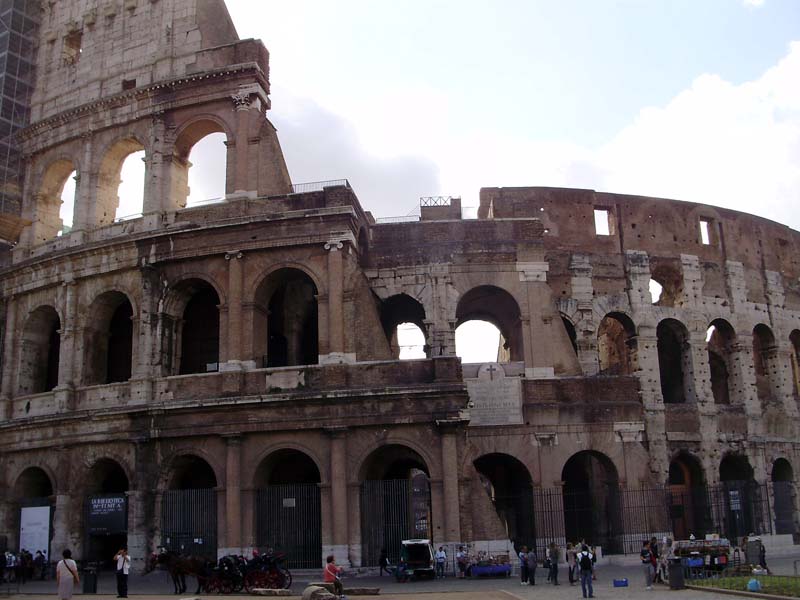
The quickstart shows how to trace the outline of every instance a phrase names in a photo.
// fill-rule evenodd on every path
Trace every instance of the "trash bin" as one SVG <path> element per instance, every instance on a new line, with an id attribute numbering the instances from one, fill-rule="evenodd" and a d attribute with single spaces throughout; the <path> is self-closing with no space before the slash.
<path id="1" fill-rule="evenodd" d="M 670 589 L 677 590 L 685 589 L 685 584 L 683 568 L 680 558 L 673 559 L 670 559 L 668 565 L 668 576 Z"/>
<path id="2" fill-rule="evenodd" d="M 93 568 L 88 568 L 83 571 L 82 584 L 82 590 L 83 594 L 97 594 L 97 570 Z"/>

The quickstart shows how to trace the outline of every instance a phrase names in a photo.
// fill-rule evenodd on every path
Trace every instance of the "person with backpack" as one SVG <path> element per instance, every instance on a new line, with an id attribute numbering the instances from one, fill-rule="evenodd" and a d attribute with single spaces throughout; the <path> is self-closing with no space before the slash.
<path id="1" fill-rule="evenodd" d="M 550 560 L 550 580 L 553 585 L 559 585 L 558 580 L 558 565 L 560 561 L 560 549 L 555 542 L 551 542 L 548 555 Z"/>
<path id="2" fill-rule="evenodd" d="M 652 577 L 653 569 L 652 552 L 650 548 L 650 542 L 646 539 L 643 543 L 642 549 L 640 553 L 640 558 L 645 579 L 645 590 L 652 590 Z"/>
<path id="3" fill-rule="evenodd" d="M 583 598 L 593 598 L 593 589 L 592 578 L 593 572 L 594 556 L 589 550 L 588 546 L 583 544 L 581 550 L 576 556 L 576 563 L 580 573 L 580 578 Z"/>
<path id="4" fill-rule="evenodd" d="M 529 550 L 527 555 L 528 573 L 528 581 L 529 585 L 535 585 L 535 575 L 537 567 L 537 557 L 536 553 L 535 546 L 531 546 L 530 550 Z"/>

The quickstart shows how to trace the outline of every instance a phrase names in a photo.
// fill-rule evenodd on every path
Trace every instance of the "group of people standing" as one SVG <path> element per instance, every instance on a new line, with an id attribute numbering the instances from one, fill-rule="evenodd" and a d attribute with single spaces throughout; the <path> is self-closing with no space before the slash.
<path id="1" fill-rule="evenodd" d="M 640 554 L 641 563 L 643 568 L 646 589 L 651 590 L 654 582 L 663 582 L 660 566 L 661 560 L 657 539 L 654 537 L 649 540 L 644 540 Z"/>
<path id="2" fill-rule="evenodd" d="M 12 582 L 25 583 L 29 580 L 36 579 L 44 580 L 47 573 L 47 564 L 46 553 L 40 550 L 36 551 L 35 555 L 23 548 L 17 555 L 10 551 L 0 552 L 0 583 L 7 581 Z"/>
<path id="3" fill-rule="evenodd" d="M 576 544 L 568 543 L 566 547 L 566 559 L 570 586 L 580 581 L 584 598 L 594 598 L 593 585 L 596 557 L 594 552 L 585 542 Z M 518 555 L 520 566 L 521 585 L 535 585 L 535 576 L 539 561 L 535 549 L 523 545 Z M 559 565 L 562 559 L 561 549 L 555 542 L 551 542 L 546 550 L 546 554 L 542 561 L 542 566 L 547 572 L 547 582 L 558 586 Z"/>

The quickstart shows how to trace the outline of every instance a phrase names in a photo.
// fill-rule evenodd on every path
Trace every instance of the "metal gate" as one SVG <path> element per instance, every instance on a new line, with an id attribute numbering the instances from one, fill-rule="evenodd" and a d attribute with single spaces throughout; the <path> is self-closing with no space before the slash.
<path id="1" fill-rule="evenodd" d="M 367 480 L 362 484 L 360 497 L 361 505 L 362 562 L 363 566 L 378 566 L 381 550 L 385 550 L 389 562 L 396 563 L 399 559 L 401 541 L 405 539 L 418 538 L 430 538 L 431 525 L 430 494 L 429 479 L 415 477 L 409 479 L 387 480 Z"/>
<path id="2" fill-rule="evenodd" d="M 621 537 L 623 533 L 620 494 L 619 488 L 611 483 L 606 485 L 598 485 L 582 490 L 569 491 L 565 489 L 563 493 L 564 520 L 566 537 L 569 541 L 584 539 L 590 544 L 602 546 L 609 553 L 619 553 L 624 551 Z"/>
<path id="3" fill-rule="evenodd" d="M 217 497 L 215 489 L 192 489 L 188 490 L 170 490 L 163 492 L 161 519 L 162 545 L 166 548 L 183 554 L 204 556 L 216 560 L 217 554 Z"/>
<path id="4" fill-rule="evenodd" d="M 256 545 L 261 548 L 269 548 L 286 553 L 289 568 L 320 568 L 322 564 L 321 519 L 320 489 L 317 483 L 299 484 L 271 485 L 256 491 Z"/>
<path id="5" fill-rule="evenodd" d="M 794 519 L 794 484 L 790 481 L 773 481 L 773 490 L 775 521 L 775 534 L 792 534 L 795 532 Z"/>

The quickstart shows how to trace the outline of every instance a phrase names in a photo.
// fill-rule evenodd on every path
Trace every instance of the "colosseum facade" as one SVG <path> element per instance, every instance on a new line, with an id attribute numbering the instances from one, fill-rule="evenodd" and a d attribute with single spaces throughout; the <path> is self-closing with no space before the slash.
<path id="1" fill-rule="evenodd" d="M 102 558 L 126 540 L 137 562 L 159 546 L 214 556 L 272 545 L 286 550 L 294 567 L 317 567 L 328 552 L 353 565 L 376 565 L 380 550 L 410 536 L 492 549 L 586 538 L 608 553 L 631 552 L 643 536 L 717 533 L 735 538 L 753 531 L 788 545 L 799 528 L 794 469 L 798 462 L 798 359 L 800 348 L 800 233 L 762 218 L 706 205 L 580 189 L 481 188 L 478 219 L 464 219 L 458 199 L 424 201 L 416 222 L 376 222 L 346 180 L 293 186 L 270 120 L 269 54 L 259 40 L 239 40 L 222 0 L 72 0 L 44 3 L 30 126 L 19 136 L 25 158 L 23 217 L 26 225 L 2 268 L 2 380 L 0 408 L 0 543 L 18 549 L 24 510 L 49 506 L 51 553 L 70 546 L 79 558 Z M 217 203 L 187 207 L 189 152 L 197 142 L 215 131 L 226 136 L 226 197 Z M 456 355 L 455 329 L 471 319 L 489 321 L 503 334 L 497 362 L 463 365 Z M 121 161 L 140 149 L 146 157 L 142 216 L 116 221 Z M 404 322 L 424 332 L 426 358 L 400 361 L 396 330 Z M 67 233 L 58 214 L 65 180 L 77 171 L 74 224 Z"/>

